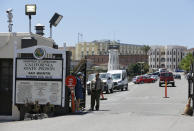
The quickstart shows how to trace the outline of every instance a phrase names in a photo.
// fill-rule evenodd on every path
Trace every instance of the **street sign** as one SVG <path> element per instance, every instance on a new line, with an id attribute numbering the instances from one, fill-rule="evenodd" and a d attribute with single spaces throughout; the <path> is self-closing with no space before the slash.
<path id="1" fill-rule="evenodd" d="M 67 85 L 70 89 L 70 87 L 75 87 L 76 85 L 76 80 L 75 76 L 71 76 L 71 75 L 67 77 L 65 83 L 66 83 L 66 87 Z"/>

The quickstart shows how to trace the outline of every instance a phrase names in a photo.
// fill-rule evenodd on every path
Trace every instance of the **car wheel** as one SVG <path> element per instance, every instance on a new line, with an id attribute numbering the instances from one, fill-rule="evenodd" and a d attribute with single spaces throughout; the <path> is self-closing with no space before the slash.
<path id="1" fill-rule="evenodd" d="M 172 87 L 175 87 L 175 85 L 176 84 L 172 83 Z"/>
<path id="2" fill-rule="evenodd" d="M 127 83 L 125 90 L 128 91 L 128 85 Z"/>
<path id="3" fill-rule="evenodd" d="M 141 85 L 142 84 L 145 82 L 141 81 Z"/>

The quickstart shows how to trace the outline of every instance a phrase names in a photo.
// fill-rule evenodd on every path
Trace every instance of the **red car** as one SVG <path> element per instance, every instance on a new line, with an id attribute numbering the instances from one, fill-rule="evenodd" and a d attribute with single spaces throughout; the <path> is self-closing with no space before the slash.
<path id="1" fill-rule="evenodd" d="M 147 76 L 139 76 L 136 80 L 137 85 L 138 84 L 143 83 L 154 83 L 155 81 L 156 80 Z"/>
<path id="2" fill-rule="evenodd" d="M 167 84 L 171 84 L 174 88 L 175 84 L 174 77 L 173 78 L 173 73 L 171 72 L 164 72 L 160 74 L 159 88 L 160 87 L 161 87 L 163 83 L 164 85 L 166 80 Z"/>

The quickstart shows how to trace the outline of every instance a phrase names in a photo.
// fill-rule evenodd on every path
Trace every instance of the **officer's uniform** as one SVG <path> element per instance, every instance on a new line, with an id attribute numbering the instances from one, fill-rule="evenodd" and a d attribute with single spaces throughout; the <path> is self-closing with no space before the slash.
<path id="1" fill-rule="evenodd" d="M 100 99 L 100 95 L 102 90 L 103 84 L 102 86 L 102 82 L 100 78 L 97 78 L 95 82 L 93 80 L 92 83 L 91 89 L 92 87 L 91 92 L 91 110 L 94 110 L 94 105 L 95 107 L 97 111 L 98 109 L 99 111 Z M 95 106 L 95 101 L 96 102 L 96 106 Z"/>

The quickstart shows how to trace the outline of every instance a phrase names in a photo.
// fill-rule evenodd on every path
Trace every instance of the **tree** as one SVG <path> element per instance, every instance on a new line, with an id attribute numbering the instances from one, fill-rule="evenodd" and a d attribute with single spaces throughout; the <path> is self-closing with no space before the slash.
<path id="1" fill-rule="evenodd" d="M 128 66 L 128 75 L 130 76 L 134 76 L 144 74 L 148 72 L 149 70 L 149 65 L 146 63 L 135 63 L 137 64 L 132 64 Z"/>
<path id="2" fill-rule="evenodd" d="M 194 59 L 192 53 L 188 53 L 181 61 L 179 65 L 181 68 L 182 69 L 188 72 L 189 72 L 191 64 L 194 62 Z"/>
<path id="3" fill-rule="evenodd" d="M 141 49 L 145 52 L 146 56 L 151 48 L 149 45 L 144 45 Z"/>

